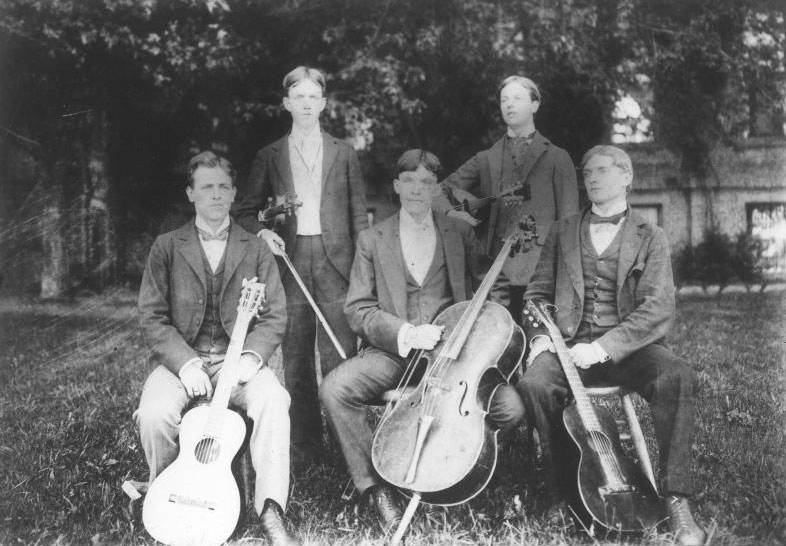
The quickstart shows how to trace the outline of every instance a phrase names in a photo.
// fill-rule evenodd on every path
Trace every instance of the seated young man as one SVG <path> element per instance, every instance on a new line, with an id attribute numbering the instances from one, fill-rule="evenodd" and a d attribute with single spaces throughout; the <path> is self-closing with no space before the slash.
<path id="1" fill-rule="evenodd" d="M 244 279 L 256 278 L 265 285 L 265 305 L 247 334 L 240 362 L 240 383 L 232 389 L 230 403 L 244 410 L 253 421 L 250 450 L 253 465 L 256 472 L 255 507 L 270 543 L 276 546 L 290 546 L 299 544 L 284 527 L 283 514 L 289 489 L 289 395 L 279 383 L 273 371 L 265 365 L 282 339 L 286 324 L 285 300 L 276 262 L 266 244 L 231 220 L 228 213 L 235 195 L 234 172 L 229 162 L 211 152 L 203 152 L 189 160 L 187 196 L 194 206 L 197 217 L 178 229 L 158 237 L 152 246 L 143 276 L 138 302 L 138 315 L 143 334 L 157 366 L 146 380 L 138 408 L 134 415 L 149 468 L 150 484 L 178 456 L 178 435 L 182 414 L 193 398 L 212 395 L 229 343 Z"/>
<path id="2" fill-rule="evenodd" d="M 320 399 L 343 452 L 356 489 L 371 498 L 384 528 L 389 529 L 400 520 L 401 511 L 394 498 L 390 486 L 382 482 L 371 462 L 372 431 L 367 421 L 365 405 L 376 399 L 385 391 L 396 387 L 407 366 L 406 358 L 411 350 L 432 350 L 442 337 L 442 328 L 431 324 L 437 314 L 453 303 L 469 299 L 482 278 L 485 258 L 471 228 L 467 223 L 431 212 L 431 200 L 439 188 L 436 177 L 441 165 L 435 155 L 423 150 L 416 149 L 405 152 L 398 161 L 394 189 L 401 201 L 401 211 L 384 221 L 360 233 L 351 274 L 345 312 L 350 325 L 362 338 L 362 349 L 357 356 L 348 360 L 327 375 L 320 387 Z M 490 413 L 496 426 L 502 429 L 519 421 L 525 411 L 515 390 L 505 390 L 506 396 L 495 396 Z M 507 287 L 503 280 L 492 290 L 492 298 L 506 305 Z"/>
<path id="3" fill-rule="evenodd" d="M 660 493 L 665 497 L 666 509 L 675 539 L 682 546 L 702 545 L 707 535 L 694 521 L 688 503 L 693 487 L 690 472 L 691 445 L 693 440 L 695 373 L 687 362 L 670 352 L 663 340 L 675 317 L 675 300 L 669 246 L 663 231 L 628 209 L 627 196 L 633 177 L 631 160 L 623 150 L 612 146 L 595 146 L 583 156 L 582 165 L 585 186 L 592 205 L 576 215 L 553 223 L 536 269 L 525 293 L 525 299 L 541 299 L 556 305 L 556 320 L 584 385 L 611 384 L 632 388 L 650 403 L 660 456 Z M 524 379 L 516 386 L 526 407 L 528 420 L 538 429 L 544 456 L 550 455 L 552 466 L 547 479 L 564 493 L 569 489 L 571 445 L 561 418 L 569 392 L 567 380 L 544 328 L 525 313 L 522 320 L 531 348 Z"/>

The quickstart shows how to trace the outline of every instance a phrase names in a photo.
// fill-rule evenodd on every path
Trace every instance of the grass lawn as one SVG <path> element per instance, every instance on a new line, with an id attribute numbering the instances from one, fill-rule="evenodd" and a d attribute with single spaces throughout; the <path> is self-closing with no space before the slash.
<path id="1" fill-rule="evenodd" d="M 134 294 L 120 291 L 67 303 L 44 303 L 13 297 L 0 298 L 0 382 L 0 545 L 154 544 L 132 515 L 119 484 L 126 478 L 144 479 L 147 471 L 130 418 L 149 367 L 133 313 Z M 696 516 L 706 526 L 717 524 L 713 545 L 774 545 L 786 542 L 786 291 L 760 293 L 728 293 L 717 298 L 696 294 L 679 296 L 679 319 L 669 338 L 671 346 L 695 365 L 700 381 L 697 436 L 695 443 Z M 408 544 L 580 544 L 671 543 L 665 531 L 640 538 L 613 536 L 591 539 L 568 524 L 560 526 L 544 522 L 538 496 L 537 464 L 527 456 L 527 444 L 520 436 L 504 443 L 497 473 L 488 488 L 472 502 L 454 508 L 420 508 Z M 289 512 L 299 535 L 309 544 L 378 544 L 382 540 L 367 512 L 354 501 L 342 502 L 339 495 L 347 479 L 341 455 L 332 447 L 327 450 L 322 463 L 294 476 Z M 230 544 L 261 544 L 261 528 L 253 519 L 237 531 Z M 645 428 L 649 428 L 647 410 L 642 408 Z"/>

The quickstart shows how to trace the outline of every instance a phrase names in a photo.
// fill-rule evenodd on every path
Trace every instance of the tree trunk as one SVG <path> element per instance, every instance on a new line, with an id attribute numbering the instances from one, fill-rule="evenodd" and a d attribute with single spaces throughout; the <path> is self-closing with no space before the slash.
<path id="1" fill-rule="evenodd" d="M 41 276 L 41 285 L 40 298 L 45 299 L 59 298 L 64 296 L 68 287 L 68 262 L 66 252 L 66 246 L 62 221 L 62 211 L 61 192 L 56 189 L 57 179 L 49 194 L 49 201 L 45 204 L 41 220 L 41 231 L 43 243 L 43 260 Z"/>

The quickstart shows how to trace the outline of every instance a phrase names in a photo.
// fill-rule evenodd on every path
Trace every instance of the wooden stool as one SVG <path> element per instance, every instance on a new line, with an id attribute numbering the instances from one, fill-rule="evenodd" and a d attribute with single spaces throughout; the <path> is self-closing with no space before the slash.
<path id="1" fill-rule="evenodd" d="M 587 387 L 587 392 L 590 396 L 599 397 L 619 396 L 628 426 L 629 434 L 624 433 L 620 430 L 620 440 L 631 440 L 639 460 L 639 465 L 644 473 L 650 481 L 656 491 L 658 490 L 653 470 L 646 443 L 631 397 L 632 391 L 623 388 L 618 386 L 603 386 L 599 387 Z"/>

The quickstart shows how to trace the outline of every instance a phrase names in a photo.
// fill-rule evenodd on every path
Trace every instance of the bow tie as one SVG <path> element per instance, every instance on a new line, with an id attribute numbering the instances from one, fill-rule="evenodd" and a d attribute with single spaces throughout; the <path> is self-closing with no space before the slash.
<path id="1" fill-rule="evenodd" d="M 619 213 L 609 216 L 600 216 L 593 212 L 591 213 L 590 220 L 590 224 L 601 224 L 606 223 L 615 224 L 615 225 L 619 223 L 621 219 L 625 217 L 627 213 L 627 209 Z"/>
<path id="2" fill-rule="evenodd" d="M 227 226 L 226 228 L 215 234 L 209 232 L 203 229 L 197 228 L 201 241 L 206 241 L 217 240 L 222 241 L 227 239 L 230 227 L 231 226 Z"/>

